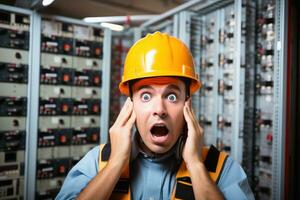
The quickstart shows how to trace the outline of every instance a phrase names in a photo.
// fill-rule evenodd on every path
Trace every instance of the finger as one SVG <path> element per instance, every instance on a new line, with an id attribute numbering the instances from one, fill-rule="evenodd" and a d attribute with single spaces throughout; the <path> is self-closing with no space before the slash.
<path id="1" fill-rule="evenodd" d="M 201 134 L 203 133 L 203 129 L 199 123 L 197 118 L 195 114 L 193 109 L 191 109 L 191 112 L 195 123 L 197 128 Z"/>
<path id="2" fill-rule="evenodd" d="M 188 107 L 189 110 L 191 114 L 191 116 L 194 122 L 197 122 L 197 120 L 194 112 L 192 107 Z"/>
<path id="3" fill-rule="evenodd" d="M 189 104 L 187 101 L 185 106 L 187 111 L 187 113 L 188 115 L 191 120 L 192 125 L 194 130 L 195 130 L 196 134 L 198 133 L 198 134 L 200 133 L 201 135 L 201 130 L 199 126 L 199 124 L 197 120 L 193 111 L 189 106 Z"/>
<path id="4" fill-rule="evenodd" d="M 132 103 L 130 99 L 131 98 L 127 98 L 127 99 L 124 104 L 115 122 L 116 124 L 120 124 L 121 122 L 122 121 L 123 121 L 124 116 L 128 115 L 128 108 L 130 105 L 130 103 Z"/>
<path id="5" fill-rule="evenodd" d="M 201 128 L 198 122 L 198 120 L 195 114 L 193 109 L 191 107 L 190 109 L 193 120 L 194 123 L 198 130 L 201 132 Z"/>
<path id="6" fill-rule="evenodd" d="M 190 99 L 187 101 L 186 101 L 185 105 L 187 109 L 187 112 L 190 117 L 192 121 L 194 126 L 196 126 L 196 122 L 195 124 L 196 119 L 191 107 L 191 103 Z"/>
<path id="7" fill-rule="evenodd" d="M 190 110 L 189 112 L 188 107 L 186 104 L 184 107 L 184 117 L 187 123 L 188 129 L 189 130 L 195 129 L 194 126 L 194 124 L 191 117 Z"/>
<path id="8" fill-rule="evenodd" d="M 194 113 L 192 107 L 191 97 L 189 98 L 188 98 L 186 102 L 185 103 L 185 104 L 188 108 L 189 113 L 190 113 L 193 120 L 193 121 L 197 121 Z"/>
<path id="9" fill-rule="evenodd" d="M 134 111 L 133 110 L 129 119 L 126 124 L 126 126 L 130 127 L 131 129 L 134 124 L 136 120 L 136 115 Z"/>
<path id="10" fill-rule="evenodd" d="M 121 126 L 125 126 L 128 121 L 130 118 L 133 112 L 133 103 L 132 103 L 128 105 L 127 109 L 122 115 L 122 117 L 121 117 L 119 122 Z"/>
<path id="11" fill-rule="evenodd" d="M 118 116 L 116 120 L 117 123 L 121 117 L 122 118 L 123 113 L 126 111 L 129 103 L 129 98 L 127 98 L 123 106 L 120 111 Z"/>

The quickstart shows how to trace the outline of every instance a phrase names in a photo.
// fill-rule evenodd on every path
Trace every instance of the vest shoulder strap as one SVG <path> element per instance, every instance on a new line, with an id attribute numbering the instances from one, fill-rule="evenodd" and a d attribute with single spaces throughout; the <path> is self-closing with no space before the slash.
<path id="1" fill-rule="evenodd" d="M 205 161 L 204 163 L 213 181 L 217 184 L 219 180 L 221 174 L 227 158 L 228 156 L 228 154 L 224 152 L 220 152 L 217 148 L 212 145 L 211 145 L 207 152 L 206 156 L 204 157 Z"/>
<path id="2" fill-rule="evenodd" d="M 207 169 L 212 180 L 217 184 L 228 156 L 225 152 L 220 152 L 216 147 L 212 146 L 209 147 L 211 148 L 203 147 L 202 151 L 202 155 L 206 169 Z M 176 187 L 172 199 L 194 199 L 194 194 L 191 182 L 191 177 L 184 162 L 182 162 L 178 171 L 176 175 Z"/>
<path id="3" fill-rule="evenodd" d="M 123 171 L 120 178 L 117 183 L 110 198 L 112 200 L 130 200 L 130 192 L 129 183 L 130 185 L 129 178 L 129 164 Z M 111 148 L 109 143 L 105 144 L 101 144 L 100 146 L 100 149 L 98 161 L 98 172 L 99 172 L 106 166 L 110 156 Z"/>

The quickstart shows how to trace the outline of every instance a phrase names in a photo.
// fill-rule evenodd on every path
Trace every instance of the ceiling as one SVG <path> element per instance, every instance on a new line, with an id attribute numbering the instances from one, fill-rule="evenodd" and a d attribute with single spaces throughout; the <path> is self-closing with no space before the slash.
<path id="1" fill-rule="evenodd" d="M 41 13 L 57 15 L 80 19 L 86 17 L 109 16 L 119 16 L 142 15 L 147 15 L 160 14 L 169 10 L 187 1 L 188 0 L 55 0 L 50 6 L 43 8 L 39 10 Z M 8 4 L 10 5 L 29 8 L 31 3 L 39 1 L 37 0 L 0 0 L 0 3 Z"/>

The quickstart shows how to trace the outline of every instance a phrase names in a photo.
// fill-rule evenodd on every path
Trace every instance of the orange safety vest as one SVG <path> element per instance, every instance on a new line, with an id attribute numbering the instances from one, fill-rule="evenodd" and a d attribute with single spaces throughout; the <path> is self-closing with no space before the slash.
<path id="1" fill-rule="evenodd" d="M 203 147 L 202 152 L 202 156 L 204 159 L 204 163 L 207 169 L 212 180 L 217 184 L 219 179 L 226 160 L 228 156 L 225 152 L 221 152 L 213 146 L 209 146 L 211 148 Z M 187 199 L 189 200 L 194 199 L 194 194 L 192 186 L 191 181 L 190 175 L 187 169 L 184 161 L 183 160 L 176 175 L 176 185 L 173 191 L 171 199 Z M 123 171 L 119 180 L 116 185 L 110 198 L 110 199 L 115 200 L 130 200 L 130 189 L 129 184 L 130 186 L 129 175 L 129 164 Z M 106 144 L 100 144 L 99 163 L 99 171 L 103 169 L 106 165 L 110 155 L 110 143 Z"/>

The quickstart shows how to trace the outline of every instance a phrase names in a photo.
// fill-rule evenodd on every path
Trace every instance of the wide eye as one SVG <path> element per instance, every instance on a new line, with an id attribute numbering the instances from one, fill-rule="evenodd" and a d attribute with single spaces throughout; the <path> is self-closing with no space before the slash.
<path id="1" fill-rule="evenodd" d="M 173 102 L 177 101 L 177 96 L 174 94 L 169 94 L 167 97 L 169 101 Z"/>
<path id="2" fill-rule="evenodd" d="M 151 97 L 152 96 L 148 93 L 143 93 L 141 96 L 142 101 L 146 102 L 150 101 Z"/>

